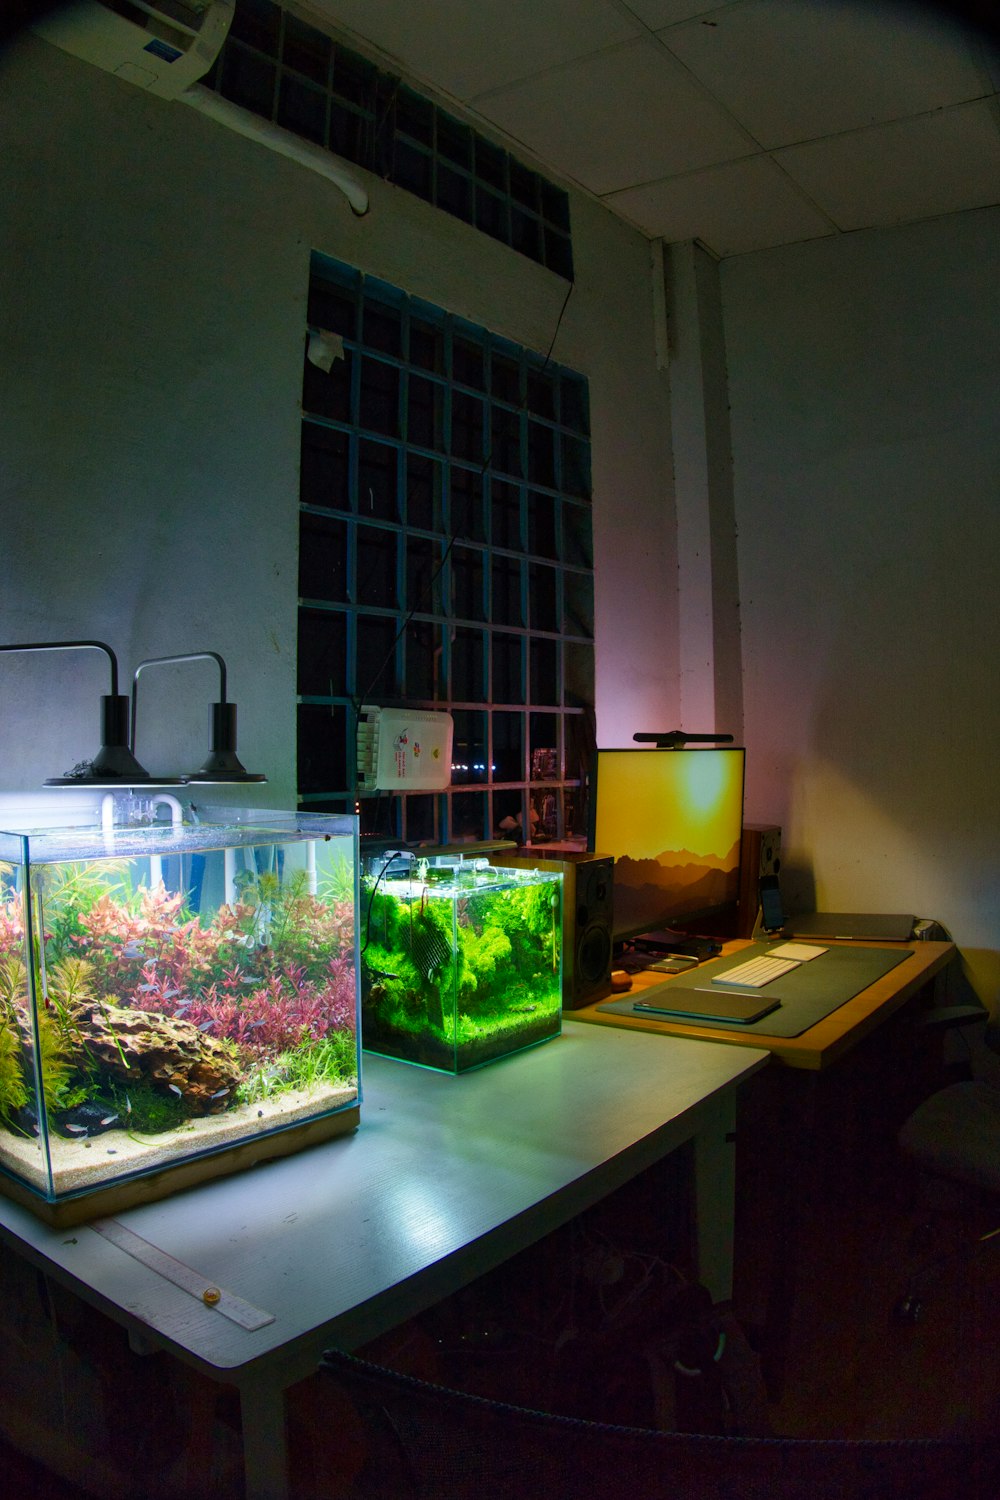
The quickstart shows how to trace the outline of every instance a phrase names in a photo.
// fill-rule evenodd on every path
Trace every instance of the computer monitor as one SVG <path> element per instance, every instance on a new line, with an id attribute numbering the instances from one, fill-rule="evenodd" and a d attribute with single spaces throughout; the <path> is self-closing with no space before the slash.
<path id="1" fill-rule="evenodd" d="M 593 758 L 590 783 L 588 848 L 615 857 L 613 885 L 613 937 L 616 943 L 657 930 L 688 927 L 702 919 L 735 912 L 738 899 L 743 810 L 745 755 L 743 747 L 666 749 L 598 749 Z"/>

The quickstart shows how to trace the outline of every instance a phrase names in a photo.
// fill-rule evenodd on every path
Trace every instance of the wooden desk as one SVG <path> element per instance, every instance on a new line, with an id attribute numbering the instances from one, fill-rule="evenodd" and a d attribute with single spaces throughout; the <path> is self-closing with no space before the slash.
<path id="1" fill-rule="evenodd" d="M 181 1268 L 272 1317 L 251 1332 L 89 1226 L 53 1231 L 20 1205 L 0 1199 L 0 1239 L 127 1330 L 138 1346 L 166 1350 L 210 1377 L 237 1386 L 241 1399 L 247 1500 L 283 1500 L 287 1493 L 283 1391 L 314 1370 L 324 1347 L 353 1349 L 411 1317 L 539 1239 L 682 1145 L 693 1143 L 698 1272 L 717 1299 L 731 1295 L 736 1087 L 768 1061 L 767 1051 L 645 1037 L 567 1022 L 560 1038 L 457 1078 L 365 1054 L 361 1126 L 356 1134 L 123 1213 L 116 1221 Z"/>
<path id="2" fill-rule="evenodd" d="M 738 1047 L 765 1048 L 780 1062 L 792 1068 L 820 1071 L 836 1062 L 946 968 L 958 952 L 952 942 L 915 941 L 910 944 L 866 943 L 854 946 L 913 949 L 910 956 L 864 990 L 797 1037 L 775 1037 L 756 1030 L 745 1034 L 731 1028 L 694 1025 L 678 1020 L 600 1011 L 599 1002 L 573 1012 L 574 1019 L 585 1023 L 656 1032 L 663 1035 L 719 1042 Z M 633 976 L 632 990 L 612 998 L 623 999 L 655 984 L 662 984 L 664 975 L 644 970 Z M 723 945 L 723 953 L 729 955 L 749 946 L 749 940 L 734 940 Z M 681 974 L 667 983 L 688 984 L 689 977 Z M 852 945 L 823 942 L 824 947 Z"/>
<path id="3" fill-rule="evenodd" d="M 757 1339 L 764 1372 L 772 1397 L 781 1396 L 796 1293 L 798 1249 L 801 1239 L 801 1188 L 817 1150 L 817 1094 L 828 1079 L 821 1076 L 873 1033 L 928 983 L 934 981 L 958 953 L 952 942 L 915 941 L 909 944 L 867 943 L 856 946 L 911 949 L 910 955 L 886 974 L 797 1037 L 780 1037 L 728 1028 L 691 1025 L 680 1020 L 600 1011 L 596 1003 L 573 1013 L 580 1022 L 658 1033 L 662 1036 L 725 1043 L 728 1050 L 765 1047 L 787 1071 L 774 1076 L 777 1112 L 774 1129 L 782 1142 L 781 1165 L 770 1186 L 781 1237 L 773 1245 L 770 1267 L 757 1266 L 757 1274 L 767 1284 Z M 651 970 L 634 974 L 632 990 L 614 998 L 626 998 L 663 981 L 663 975 Z M 724 945 L 723 954 L 735 953 L 750 946 L 749 940 L 734 940 Z M 690 984 L 688 974 L 667 983 Z M 823 941 L 822 947 L 853 946 Z"/>

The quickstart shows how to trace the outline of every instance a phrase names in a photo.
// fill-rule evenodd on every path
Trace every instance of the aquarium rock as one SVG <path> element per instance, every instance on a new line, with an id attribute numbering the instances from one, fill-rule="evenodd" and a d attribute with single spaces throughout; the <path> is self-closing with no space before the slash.
<path id="1" fill-rule="evenodd" d="M 125 1009 L 106 1003 L 79 1005 L 72 1020 L 88 1053 L 101 1067 L 115 1077 L 130 1081 L 140 1075 L 181 1099 L 190 1114 L 211 1114 L 225 1109 L 242 1074 L 230 1048 L 187 1021 L 137 1009 Z"/>

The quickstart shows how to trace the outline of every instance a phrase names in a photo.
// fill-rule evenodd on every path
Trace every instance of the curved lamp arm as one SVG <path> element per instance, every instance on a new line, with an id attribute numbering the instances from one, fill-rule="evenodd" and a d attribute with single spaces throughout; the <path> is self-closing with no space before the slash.
<path id="1" fill-rule="evenodd" d="M 265 775 L 246 772 L 236 753 L 236 734 L 237 712 L 236 705 L 227 701 L 227 674 L 225 662 L 219 653 L 211 651 L 200 651 L 148 659 L 141 662 L 134 673 L 131 698 L 132 716 L 132 737 L 131 746 L 134 751 L 137 720 L 137 694 L 138 680 L 142 671 L 149 666 L 210 659 L 218 665 L 220 679 L 219 700 L 210 706 L 210 753 L 202 767 L 184 780 L 202 783 L 249 783 L 266 781 Z"/>
<path id="2" fill-rule="evenodd" d="M 110 661 L 110 693 L 101 697 L 101 748 L 91 762 L 82 762 L 74 772 L 62 777 L 46 779 L 45 786 L 129 785 L 150 782 L 150 776 L 134 757 L 128 741 L 129 702 L 126 697 L 118 693 L 118 669 L 116 656 L 110 647 L 103 642 L 94 640 L 71 640 L 67 641 L 17 643 L 0 645 L 0 652 L 34 652 L 87 649 L 103 651 Z"/>

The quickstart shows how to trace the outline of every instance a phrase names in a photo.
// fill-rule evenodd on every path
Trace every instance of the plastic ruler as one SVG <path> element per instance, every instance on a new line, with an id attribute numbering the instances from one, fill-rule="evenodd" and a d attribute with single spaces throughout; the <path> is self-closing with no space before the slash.
<path id="1" fill-rule="evenodd" d="M 210 1308 L 248 1331 L 254 1331 L 275 1321 L 275 1315 L 260 1310 L 236 1295 L 218 1286 L 191 1267 L 176 1259 L 113 1219 L 94 1220 L 90 1227 L 115 1246 Z"/>

